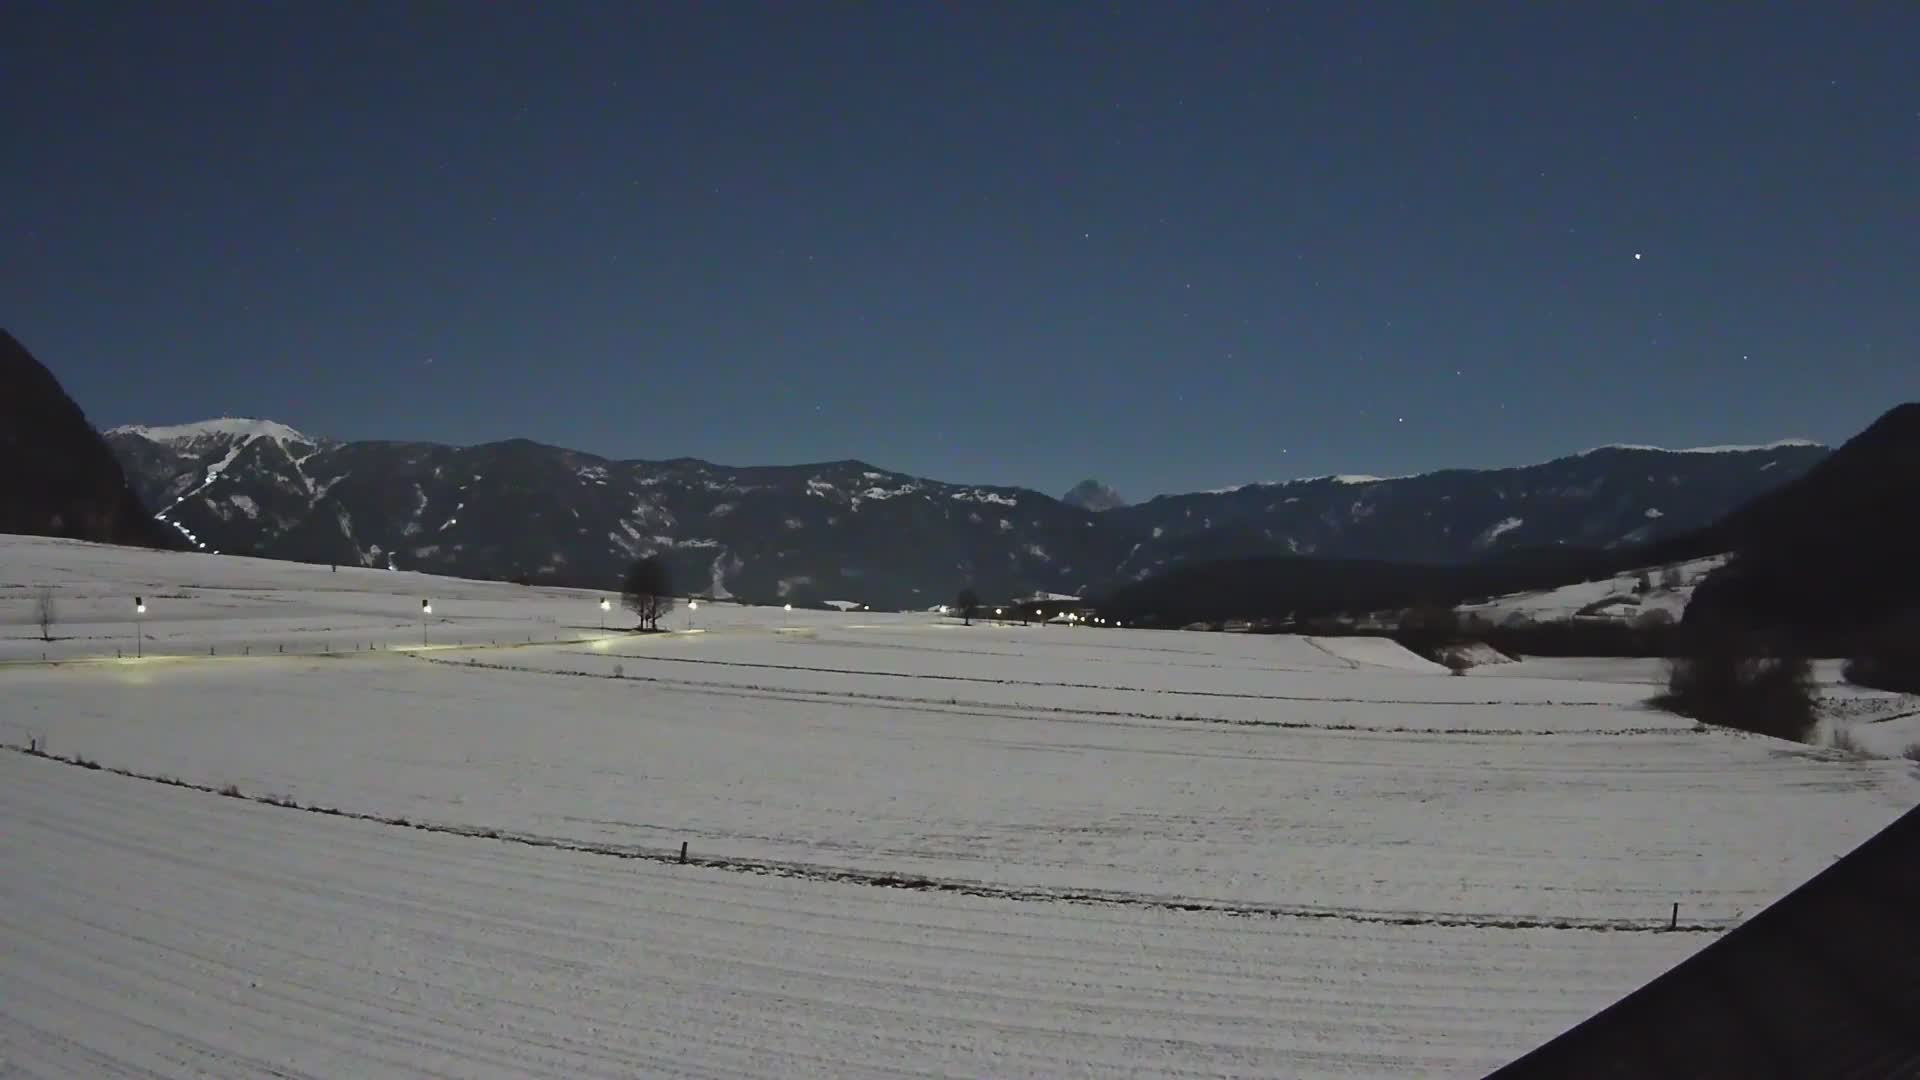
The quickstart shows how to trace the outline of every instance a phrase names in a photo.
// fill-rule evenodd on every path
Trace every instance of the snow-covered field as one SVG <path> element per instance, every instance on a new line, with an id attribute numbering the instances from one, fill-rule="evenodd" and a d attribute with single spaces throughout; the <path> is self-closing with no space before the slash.
<path id="1" fill-rule="evenodd" d="M 1713 556 L 1672 565 L 1670 582 L 1667 567 L 1650 567 L 1599 580 L 1493 598 L 1482 603 L 1462 605 L 1459 612 L 1497 623 L 1516 618 L 1545 621 L 1578 617 L 1627 621 L 1659 611 L 1677 621 L 1682 615 L 1696 585 L 1710 573 L 1726 563 L 1726 556 Z M 1643 592 L 1639 587 L 1643 578 L 1649 587 Z"/>
<path id="2" fill-rule="evenodd" d="M 457 1075 L 1351 1075 L 1478 1074 L 1530 1048 L 1657 974 L 1828 864 L 1920 799 L 1914 766 L 1711 732 L 1643 708 L 1645 673 L 1617 664 L 1525 661 L 1454 678 L 1386 641 L 956 624 L 930 617 L 709 606 L 669 617 L 669 635 L 601 634 L 597 594 L 0 537 L 0 742 L 100 763 L 96 771 L 10 752 L 0 763 L 0 1072 L 355 1075 L 423 1071 Z M 126 660 L 131 595 L 145 596 L 148 661 Z M 55 641 L 43 644 L 32 608 L 42 585 L 56 595 Z M 421 650 L 420 599 L 435 604 Z"/>

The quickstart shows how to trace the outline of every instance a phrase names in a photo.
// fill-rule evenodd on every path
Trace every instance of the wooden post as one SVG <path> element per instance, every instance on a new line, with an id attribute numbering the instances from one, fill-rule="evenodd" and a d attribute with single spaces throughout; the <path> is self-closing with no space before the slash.
<path id="1" fill-rule="evenodd" d="M 1670 924 L 1670 930 L 1677 930 L 1678 912 L 1678 902 L 1674 902 L 1672 906 L 1672 914 Z"/>
<path id="2" fill-rule="evenodd" d="M 685 864 L 688 860 L 688 842 L 683 841 L 680 852 L 680 863 Z"/>

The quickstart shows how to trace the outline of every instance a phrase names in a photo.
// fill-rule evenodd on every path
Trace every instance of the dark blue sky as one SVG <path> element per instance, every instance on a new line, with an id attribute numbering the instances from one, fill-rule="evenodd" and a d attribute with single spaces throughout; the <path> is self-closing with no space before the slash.
<path id="1" fill-rule="evenodd" d="M 1920 385 L 1920 5 L 1386 5 L 722 4 L 60 4 L 15 0 L 0 21 L 0 320 L 51 366 L 97 423 L 174 422 L 221 414 L 266 415 L 318 434 L 472 442 L 518 435 L 616 456 L 774 463 L 852 457 L 940 478 L 1060 489 L 1094 474 L 1137 496 L 1262 478 L 1523 463 L 1615 440 L 1680 445 L 1806 436 L 1839 441 Z"/>

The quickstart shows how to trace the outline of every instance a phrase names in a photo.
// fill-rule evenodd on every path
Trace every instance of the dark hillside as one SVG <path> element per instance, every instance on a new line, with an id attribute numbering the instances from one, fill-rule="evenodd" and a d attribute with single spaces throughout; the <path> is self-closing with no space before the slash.
<path id="1" fill-rule="evenodd" d="M 1712 621 L 1783 630 L 1808 639 L 1828 640 L 1872 630 L 1920 613 L 1920 403 L 1907 403 L 1892 410 L 1798 479 L 1741 507 L 1695 538 L 1694 546 L 1735 551 L 1735 560 L 1701 585 L 1688 612 L 1687 621 Z"/>
<path id="2" fill-rule="evenodd" d="M 0 329 L 0 533 L 43 535 L 103 542 L 161 547 L 176 546 L 139 502 L 112 451 L 48 369 L 8 332 Z"/>

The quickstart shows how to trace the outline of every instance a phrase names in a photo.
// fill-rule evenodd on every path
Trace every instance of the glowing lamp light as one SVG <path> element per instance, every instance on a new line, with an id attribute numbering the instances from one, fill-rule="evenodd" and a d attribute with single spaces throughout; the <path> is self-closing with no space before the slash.
<path id="1" fill-rule="evenodd" d="M 610 603 L 608 599 L 602 598 L 598 604 L 599 608 L 602 612 L 606 612 L 610 610 Z"/>
<path id="2" fill-rule="evenodd" d="M 789 613 L 793 610 L 791 602 L 784 605 L 784 610 Z"/>
<path id="3" fill-rule="evenodd" d="M 432 614 L 432 608 L 430 600 L 423 600 L 421 605 L 422 615 L 428 615 Z"/>
<path id="4" fill-rule="evenodd" d="M 699 606 L 697 601 L 689 601 L 689 610 L 693 611 L 697 611 Z"/>
<path id="5" fill-rule="evenodd" d="M 136 598 L 135 608 L 136 614 L 144 614 L 146 611 L 146 606 L 142 598 Z"/>

